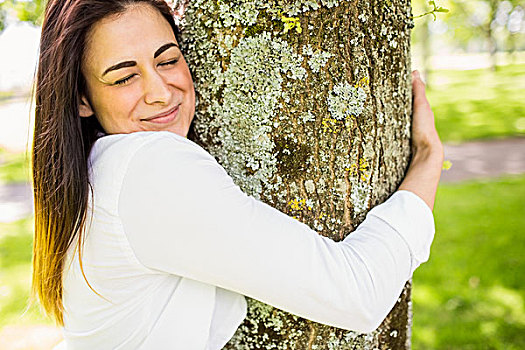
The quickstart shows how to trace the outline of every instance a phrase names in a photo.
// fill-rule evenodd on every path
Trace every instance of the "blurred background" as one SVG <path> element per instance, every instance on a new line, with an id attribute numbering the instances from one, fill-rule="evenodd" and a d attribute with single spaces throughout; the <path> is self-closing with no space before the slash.
<path id="1" fill-rule="evenodd" d="M 414 349 L 525 349 L 525 24 L 525 0 L 438 0 L 434 1 L 412 0 L 415 25 L 412 38 L 412 68 L 422 72 L 427 83 L 427 94 L 434 111 L 438 131 L 445 145 L 446 168 L 443 172 L 435 204 L 436 235 L 430 260 L 416 271 L 413 278 L 413 324 L 412 341 Z M 26 308 L 31 280 L 32 227 L 33 223 L 30 179 L 26 149 L 30 135 L 32 115 L 30 105 L 31 86 L 36 64 L 43 1 L 0 0 L 0 349 L 49 349 L 61 339 L 60 331 L 36 307 Z"/>

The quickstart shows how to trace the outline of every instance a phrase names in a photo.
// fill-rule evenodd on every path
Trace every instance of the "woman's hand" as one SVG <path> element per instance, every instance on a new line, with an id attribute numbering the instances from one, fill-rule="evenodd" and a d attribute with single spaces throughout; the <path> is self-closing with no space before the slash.
<path id="1" fill-rule="evenodd" d="M 420 76 L 419 72 L 416 70 L 412 72 L 413 111 L 412 130 L 412 149 L 414 153 L 425 151 L 442 152 L 443 147 L 435 127 L 434 115 L 425 94 L 425 85 Z"/>
<path id="2" fill-rule="evenodd" d="M 425 94 L 425 86 L 417 71 L 412 72 L 413 104 L 412 139 L 412 160 L 406 175 L 398 190 L 405 190 L 413 192 L 425 201 L 432 211 L 434 205 L 435 197 L 444 159 L 443 147 L 435 127 L 434 116 Z"/>

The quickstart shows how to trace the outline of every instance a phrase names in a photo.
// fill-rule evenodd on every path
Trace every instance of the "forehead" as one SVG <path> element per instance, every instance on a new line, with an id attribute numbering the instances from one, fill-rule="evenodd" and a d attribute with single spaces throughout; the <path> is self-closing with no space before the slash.
<path id="1" fill-rule="evenodd" d="M 142 58 L 153 58 L 153 53 L 161 46 L 169 42 L 176 42 L 175 36 L 169 23 L 158 10 L 146 4 L 132 5 L 125 12 L 105 18 L 95 24 L 87 36 L 86 47 L 84 54 L 83 66 L 94 73 L 104 69 L 123 60 L 138 60 Z"/>

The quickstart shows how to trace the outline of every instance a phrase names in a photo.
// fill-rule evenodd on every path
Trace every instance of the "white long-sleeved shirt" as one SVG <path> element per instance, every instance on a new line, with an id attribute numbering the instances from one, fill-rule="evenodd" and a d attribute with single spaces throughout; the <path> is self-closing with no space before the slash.
<path id="1" fill-rule="evenodd" d="M 177 349 L 214 350 L 223 348 L 246 316 L 245 295 L 311 320 L 346 329 L 366 332 L 375 330 L 393 307 L 405 283 L 421 263 L 427 261 L 434 232 L 432 211 L 421 198 L 409 191 L 397 191 L 384 203 L 372 209 L 359 227 L 341 242 L 335 242 L 318 234 L 306 225 L 243 193 L 213 157 L 193 142 L 170 132 L 138 132 L 101 137 L 90 152 L 90 179 L 93 189 L 82 258 L 83 268 L 89 283 L 101 296 L 94 293 L 87 285 L 81 273 L 77 250 L 69 249 L 63 277 L 64 339 L 66 349 Z"/>

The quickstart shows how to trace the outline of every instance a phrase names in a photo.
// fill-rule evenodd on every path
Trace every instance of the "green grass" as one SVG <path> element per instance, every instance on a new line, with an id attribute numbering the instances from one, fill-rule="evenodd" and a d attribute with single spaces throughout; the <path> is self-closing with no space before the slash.
<path id="1" fill-rule="evenodd" d="M 37 305 L 33 306 L 25 312 L 29 296 L 31 280 L 31 262 L 33 231 L 33 218 L 29 217 L 12 223 L 0 223 L 0 330 L 4 325 L 52 324 L 50 320 L 46 319 L 41 313 Z M 30 177 L 27 154 L 22 153 L 10 153 L 0 148 L 0 184 L 7 184 L 30 181 Z"/>
<path id="2" fill-rule="evenodd" d="M 11 153 L 4 150 L 0 148 L 0 184 L 6 184 L 20 182 L 30 182 L 29 157 L 26 153 Z"/>
<path id="3" fill-rule="evenodd" d="M 492 72 L 486 69 L 462 71 L 440 70 L 431 72 L 429 88 L 427 94 L 435 115 L 437 128 L 443 142 L 457 142 L 476 139 L 499 138 L 517 135 L 525 135 L 525 105 L 524 101 L 525 91 L 525 64 L 516 65 L 500 66 L 496 72 Z"/>
<path id="4" fill-rule="evenodd" d="M 53 325 L 53 323 L 42 315 L 39 309 L 38 305 L 34 305 L 26 311 L 26 307 L 29 299 L 31 280 L 31 262 L 33 231 L 33 218 L 29 217 L 10 224 L 0 223 L 0 329 L 7 325 L 13 325 L 46 324 Z"/>
<path id="5" fill-rule="evenodd" d="M 496 180 L 440 185 L 435 206 L 436 234 L 429 262 L 425 263 L 414 273 L 413 282 L 413 349 L 525 349 L 525 311 L 524 307 L 525 291 L 525 176 Z"/>

